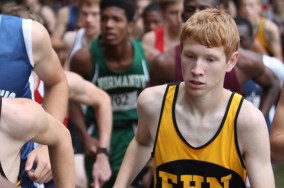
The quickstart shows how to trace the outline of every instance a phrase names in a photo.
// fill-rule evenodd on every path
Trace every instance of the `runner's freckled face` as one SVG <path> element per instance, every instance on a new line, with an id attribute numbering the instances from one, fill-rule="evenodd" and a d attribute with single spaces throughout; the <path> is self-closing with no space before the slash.
<path id="1" fill-rule="evenodd" d="M 219 47 L 209 48 L 203 45 L 197 43 L 187 38 L 183 43 L 183 47 L 181 55 L 182 74 L 186 85 L 186 89 L 189 94 L 196 96 L 203 95 L 210 91 L 214 88 L 218 88 L 223 87 L 223 83 L 225 72 L 231 70 L 230 66 L 226 61 L 226 56 L 223 47 Z M 220 85 L 217 87 L 215 86 Z"/>
<path id="2" fill-rule="evenodd" d="M 108 8 L 104 8 L 101 12 L 101 31 L 103 42 L 106 44 L 112 45 L 116 45 L 128 38 L 129 33 L 130 33 L 133 26 L 132 22 L 128 23 L 126 15 L 124 10 L 116 7 L 106 7 Z"/>

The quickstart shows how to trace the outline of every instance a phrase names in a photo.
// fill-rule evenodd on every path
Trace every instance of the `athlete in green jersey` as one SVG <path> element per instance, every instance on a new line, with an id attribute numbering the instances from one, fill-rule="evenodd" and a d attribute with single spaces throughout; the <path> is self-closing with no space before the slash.
<path id="1" fill-rule="evenodd" d="M 106 91 L 110 95 L 112 100 L 113 120 L 113 130 L 111 140 L 112 155 L 109 157 L 113 175 L 114 177 L 118 172 L 127 147 L 134 136 L 134 132 L 136 128 L 138 119 L 136 110 L 138 94 L 146 87 L 149 80 L 148 66 L 145 57 L 143 48 L 140 42 L 136 41 L 131 41 L 134 51 L 134 56 L 133 61 L 125 71 L 117 72 L 109 67 L 108 66 L 104 57 L 103 56 L 99 46 L 100 39 L 99 39 L 91 44 L 91 52 L 93 57 L 92 66 L 92 75 L 91 73 L 92 80 L 96 85 Z M 93 108 L 89 107 L 88 106 L 86 114 L 88 126 L 94 122 L 94 113 Z M 93 161 L 86 157 L 86 168 L 90 180 L 92 173 L 92 165 Z M 98 133 L 97 129 L 94 129 L 93 136 L 97 137 Z"/>
<path id="2" fill-rule="evenodd" d="M 71 70 L 75 71 L 91 81 L 99 87 L 106 91 L 112 97 L 113 123 L 113 129 L 111 139 L 110 148 L 112 148 L 112 154 L 109 156 L 109 146 L 99 144 L 97 151 L 96 160 L 100 160 L 108 156 L 112 169 L 112 177 L 108 182 L 104 183 L 104 187 L 112 187 L 128 145 L 134 136 L 135 131 L 138 119 L 136 110 L 137 106 L 137 98 L 141 91 L 147 86 L 149 79 L 148 66 L 147 62 L 151 62 L 157 53 L 151 49 L 143 47 L 141 43 L 135 40 L 129 40 L 129 34 L 133 26 L 133 19 L 135 7 L 131 0 L 102 0 L 100 4 L 101 18 L 101 36 L 96 40 L 92 42 L 89 50 L 83 49 L 77 52 L 71 62 Z M 93 168 L 94 158 L 91 156 L 86 158 L 86 165 L 89 182 L 99 183 L 101 186 L 105 180 L 102 179 L 98 181 L 96 175 L 98 169 L 95 163 Z M 90 125 L 95 124 L 93 109 L 88 106 L 86 114 L 86 126 L 93 127 Z M 92 130 L 92 136 L 97 138 L 104 133 L 97 129 Z M 83 133 L 85 128 L 79 125 Z M 84 145 L 88 145 L 87 140 Z"/>

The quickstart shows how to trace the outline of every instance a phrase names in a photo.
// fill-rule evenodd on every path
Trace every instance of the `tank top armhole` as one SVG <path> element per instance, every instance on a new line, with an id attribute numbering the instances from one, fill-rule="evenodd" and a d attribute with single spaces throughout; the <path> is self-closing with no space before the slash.
<path id="1" fill-rule="evenodd" d="M 162 114 L 163 112 L 164 106 L 168 91 L 170 86 L 177 85 L 177 89 L 178 87 L 179 86 L 175 83 L 171 83 L 166 85 L 168 86 L 166 87 L 162 102 L 160 113 L 158 125 L 157 127 L 155 139 L 152 152 L 151 153 L 151 157 L 154 158 L 156 145 L 158 133 L 159 132 L 160 124 L 162 118 Z"/>
<path id="2" fill-rule="evenodd" d="M 149 73 L 149 65 L 147 59 L 145 55 L 144 48 L 142 44 L 142 43 L 137 40 L 132 40 L 132 44 L 134 48 L 135 54 L 136 52 L 135 56 L 141 56 L 140 57 L 142 60 L 142 65 L 144 74 L 147 82 L 149 82 L 150 78 Z M 134 60 L 136 63 L 135 58 L 134 56 Z"/>
<path id="3" fill-rule="evenodd" d="M 243 168 L 246 169 L 246 167 L 242 158 L 242 157 L 239 146 L 237 134 L 237 121 L 239 114 L 244 98 L 242 96 L 240 100 L 240 101 L 236 114 L 234 122 L 234 130 L 235 144 L 236 148 L 239 158 L 240 161 Z"/>
<path id="4" fill-rule="evenodd" d="M 23 19 L 22 24 L 22 28 L 24 40 L 27 53 L 31 66 L 34 67 L 33 57 L 32 50 L 32 20 L 28 19 Z"/>
<path id="5" fill-rule="evenodd" d="M 138 53 L 142 55 L 142 57 L 146 58 L 143 45 L 142 44 L 142 43 L 137 40 L 132 40 L 132 45 L 137 47 L 137 49 Z"/>
<path id="6" fill-rule="evenodd" d="M 75 38 L 72 45 L 69 55 L 68 59 L 67 60 L 67 64 L 70 65 L 71 60 L 76 52 L 82 48 L 83 46 L 83 42 L 85 34 L 85 30 L 86 29 L 82 28 L 77 31 L 76 30 Z"/>
<path id="7" fill-rule="evenodd" d="M 265 28 L 267 20 L 267 18 L 263 17 L 262 20 L 262 31 L 263 39 L 266 45 L 265 48 L 267 48 L 267 51 L 270 56 L 274 56 L 272 55 L 273 53 L 273 48 L 270 43 L 269 40 L 267 40 L 265 33 Z"/>
<path id="8" fill-rule="evenodd" d="M 92 41 L 89 45 L 89 49 L 91 57 L 92 68 L 91 73 L 88 79 L 94 83 L 95 83 L 97 79 L 99 76 L 99 67 L 101 63 L 101 61 L 104 61 L 104 57 L 103 57 L 101 52 L 99 48 L 99 43 L 100 37 L 98 37 L 98 38 Z"/>

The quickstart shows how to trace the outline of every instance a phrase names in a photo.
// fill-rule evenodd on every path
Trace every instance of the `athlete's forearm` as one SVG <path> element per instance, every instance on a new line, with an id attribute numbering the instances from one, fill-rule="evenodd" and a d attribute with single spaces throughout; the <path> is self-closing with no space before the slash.
<path id="1" fill-rule="evenodd" d="M 123 162 L 119 171 L 117 178 L 113 187 L 118 188 L 122 188 L 129 187 L 129 186 L 134 179 L 142 169 L 147 163 L 150 157 L 151 149 L 152 147 L 145 146 L 138 143 L 135 138 L 134 138 L 129 145 L 123 160 Z"/>
<path id="2" fill-rule="evenodd" d="M 52 86 L 45 86 L 44 103 L 44 107 L 47 112 L 60 121 L 63 122 L 65 117 L 66 117 L 67 112 L 68 96 L 68 86 L 66 80 L 63 80 Z"/>
<path id="3" fill-rule="evenodd" d="M 74 159 L 73 150 L 71 142 L 71 137 L 68 130 L 64 127 L 62 127 L 61 132 L 61 138 L 58 143 L 54 145 L 49 147 L 49 152 L 53 177 L 55 184 L 56 188 L 75 188 L 75 170 Z"/>
<path id="4" fill-rule="evenodd" d="M 102 147 L 108 147 L 110 144 L 112 129 L 112 114 L 111 99 L 107 96 L 109 95 L 104 95 L 102 96 L 101 97 L 102 101 L 100 106 L 98 107 L 100 108 L 96 108 L 96 117 L 98 126 L 99 136 L 99 146 Z"/>

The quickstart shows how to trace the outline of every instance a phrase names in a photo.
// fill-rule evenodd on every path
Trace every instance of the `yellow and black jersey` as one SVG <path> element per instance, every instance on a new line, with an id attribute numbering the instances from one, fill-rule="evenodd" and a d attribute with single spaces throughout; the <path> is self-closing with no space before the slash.
<path id="1" fill-rule="evenodd" d="M 204 145 L 199 147 L 193 147 L 183 137 L 178 128 L 175 118 L 175 105 L 178 93 L 179 84 L 169 84 L 164 95 L 163 103 L 152 156 L 154 163 L 154 187 L 159 188 L 187 188 L 191 187 L 202 188 L 245 188 L 246 170 L 241 158 L 237 140 L 236 123 L 239 111 L 243 100 L 242 96 L 236 93 L 232 93 L 220 127 L 211 140 Z"/>
<path id="2" fill-rule="evenodd" d="M 267 51 L 269 55 L 273 55 L 273 48 L 270 43 L 265 37 L 265 26 L 267 19 L 268 18 L 262 17 L 260 25 L 256 34 L 256 38 Z"/>

